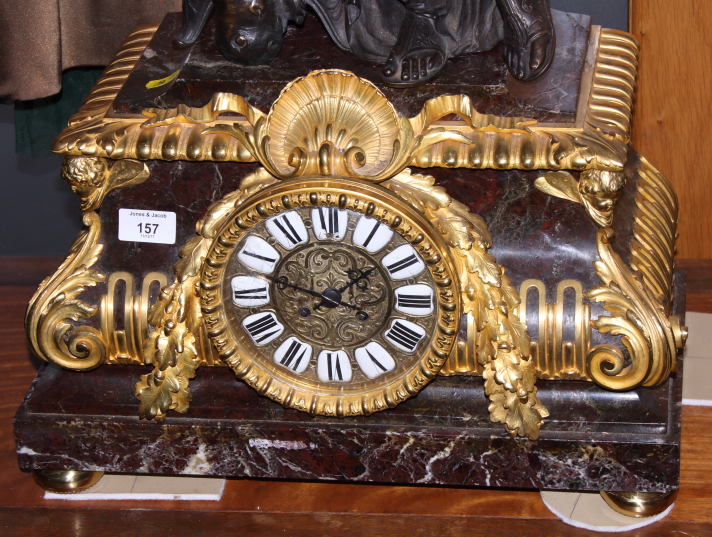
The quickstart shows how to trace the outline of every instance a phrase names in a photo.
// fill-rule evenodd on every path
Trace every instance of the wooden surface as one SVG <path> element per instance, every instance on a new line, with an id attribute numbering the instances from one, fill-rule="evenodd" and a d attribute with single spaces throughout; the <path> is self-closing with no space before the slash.
<path id="1" fill-rule="evenodd" d="M 712 153 L 709 149 L 710 129 L 712 120 L 712 0 L 631 0 L 631 30 L 641 45 L 639 76 L 633 126 L 633 146 L 644 155 L 671 181 L 680 201 L 680 217 L 677 246 L 679 258 L 712 258 L 712 219 L 709 212 L 712 207 Z"/>
<path id="2" fill-rule="evenodd" d="M 408 487 L 343 484 L 281 482 L 254 480 L 229 480 L 222 500 L 218 502 L 128 501 L 74 502 L 43 499 L 43 492 L 32 480 L 30 475 L 19 471 L 14 451 L 12 417 L 36 372 L 38 361 L 31 358 L 24 339 L 23 316 L 27 302 L 46 271 L 40 259 L 34 269 L 30 259 L 23 262 L 0 258 L 0 274 L 11 273 L 11 266 L 24 266 L 23 285 L 0 285 L 0 429 L 0 535 L 98 536 L 151 535 L 155 536 L 238 535 L 260 535 L 317 536 L 321 535 L 426 536 L 473 535 L 522 536 L 528 535 L 565 536 L 587 536 L 600 534 L 567 526 L 548 511 L 537 492 L 508 490 L 464 489 L 453 487 Z M 681 488 L 674 510 L 664 521 L 622 535 L 650 536 L 677 535 L 699 536 L 712 535 L 712 489 L 709 485 L 712 466 L 708 451 L 712 445 L 712 408 L 685 407 L 683 412 Z M 688 270 L 689 310 L 712 312 L 712 261 L 683 261 L 678 264 Z"/>

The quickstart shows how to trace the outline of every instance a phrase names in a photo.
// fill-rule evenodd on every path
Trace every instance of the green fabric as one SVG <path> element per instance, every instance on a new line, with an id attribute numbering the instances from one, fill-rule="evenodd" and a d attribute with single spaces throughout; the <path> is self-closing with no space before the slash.
<path id="1" fill-rule="evenodd" d="M 15 101 L 15 111 L 16 153 L 24 157 L 35 158 L 43 158 L 50 155 L 53 141 L 66 126 L 70 116 L 76 112 L 95 84 L 104 68 L 76 68 L 65 71 L 62 76 L 62 89 L 60 93 L 46 98 L 28 101 Z"/>

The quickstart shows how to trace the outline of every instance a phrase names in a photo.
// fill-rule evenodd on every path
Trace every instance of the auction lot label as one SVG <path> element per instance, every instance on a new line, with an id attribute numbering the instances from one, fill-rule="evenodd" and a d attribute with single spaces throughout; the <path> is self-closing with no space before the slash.
<path id="1" fill-rule="evenodd" d="M 128 241 L 167 244 L 174 244 L 176 239 L 176 213 L 172 212 L 138 209 L 119 209 L 119 226 L 118 238 L 122 241 Z"/>

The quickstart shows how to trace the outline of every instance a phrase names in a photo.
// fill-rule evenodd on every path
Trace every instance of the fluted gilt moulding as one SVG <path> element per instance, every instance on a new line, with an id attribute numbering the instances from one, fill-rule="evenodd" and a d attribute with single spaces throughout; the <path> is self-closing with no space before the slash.
<path id="1" fill-rule="evenodd" d="M 637 71 L 638 45 L 629 34 L 613 30 L 600 30 L 594 27 L 575 122 L 569 125 L 551 125 L 524 119 L 502 118 L 476 113 L 467 97 L 447 96 L 430 101 L 415 118 L 374 117 L 380 126 L 396 122 L 395 128 L 404 136 L 403 129 L 424 140 L 407 155 L 404 165 L 505 169 L 585 170 L 590 169 L 621 171 L 625 163 L 630 127 L 631 109 Z M 91 156 L 118 159 L 144 159 L 254 162 L 258 159 L 240 138 L 232 137 L 213 127 L 228 126 L 255 135 L 254 130 L 265 114 L 246 103 L 240 95 L 216 94 L 208 104 L 198 109 L 181 106 L 172 110 L 144 110 L 145 117 L 114 117 L 109 112 L 113 101 L 158 26 L 143 26 L 130 35 L 81 108 L 54 143 L 53 150 L 62 155 Z M 462 121 L 440 121 L 451 114 L 457 114 Z M 221 114 L 238 114 L 242 116 L 228 122 Z M 434 131 L 447 132 L 448 137 L 436 136 Z M 270 113 L 273 119 L 277 112 L 273 109 Z"/>

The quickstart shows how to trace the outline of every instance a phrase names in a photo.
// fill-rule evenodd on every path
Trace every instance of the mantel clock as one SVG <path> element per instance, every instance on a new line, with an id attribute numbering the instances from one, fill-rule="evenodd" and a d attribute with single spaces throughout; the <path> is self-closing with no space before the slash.
<path id="1" fill-rule="evenodd" d="M 209 20 L 200 38 L 180 49 L 171 45 L 182 25 L 177 14 L 133 32 L 53 149 L 66 157 L 61 173 L 81 199 L 85 227 L 57 272 L 42 283 L 28 308 L 26 324 L 31 347 L 39 357 L 78 374 L 45 367 L 15 419 L 20 465 L 37 470 L 100 470 L 298 478 L 365 479 L 375 482 L 421 482 L 671 494 L 678 487 L 681 350 L 685 343 L 683 281 L 672 269 L 678 201 L 665 177 L 628 145 L 639 48 L 629 34 L 591 26 L 589 18 L 553 12 L 556 48 L 549 70 L 531 83 L 508 75 L 499 50 L 450 60 L 435 80 L 412 89 L 383 85 L 378 66 L 337 51 L 306 61 L 302 34 L 286 34 L 283 49 L 269 69 L 231 64 L 218 52 Z M 90 407 L 51 407 L 51 399 L 78 380 Z M 61 458 L 34 433 L 40 429 L 44 440 L 60 436 L 70 458 Z M 101 437 L 102 448 L 77 458 L 78 441 Z M 329 39 L 320 27 L 306 19 L 311 47 Z M 76 427 L 68 437 L 57 424 L 70 412 Z M 390 460 L 392 448 L 401 453 L 390 470 L 375 461 Z M 163 453 L 160 463 L 144 453 L 147 444 Z M 640 450 L 648 459 L 642 467 L 631 460 Z M 85 468 L 67 468 L 66 461 L 86 460 Z M 338 469 L 324 462 L 339 451 Z"/>

